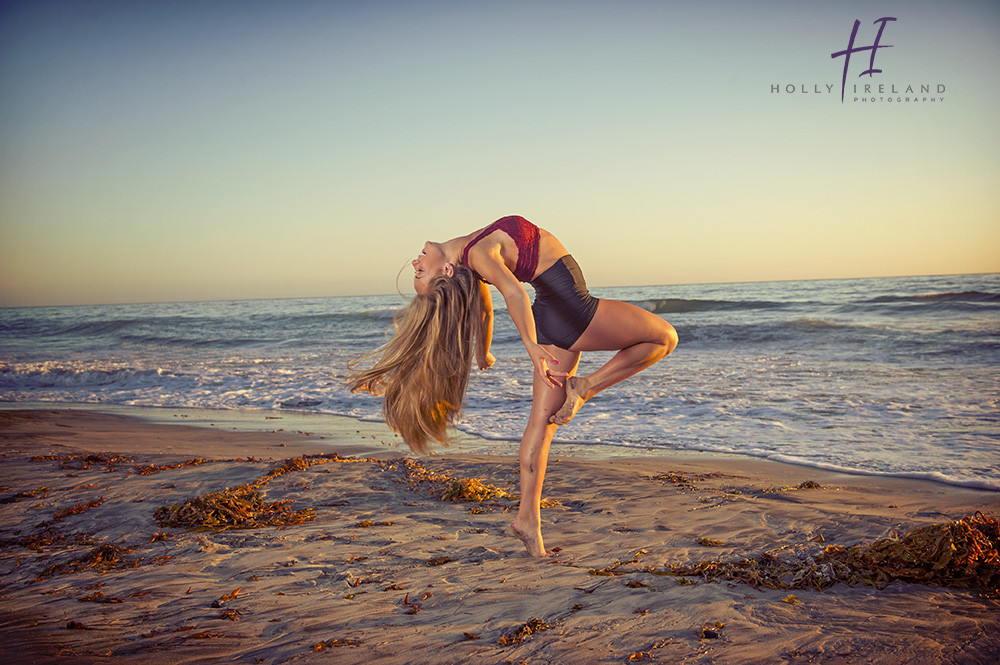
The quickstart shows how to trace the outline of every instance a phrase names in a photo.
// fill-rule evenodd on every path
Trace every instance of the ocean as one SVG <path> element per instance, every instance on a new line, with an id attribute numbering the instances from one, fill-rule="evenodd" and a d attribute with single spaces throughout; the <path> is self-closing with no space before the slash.
<path id="1" fill-rule="evenodd" d="M 909 477 L 1000 492 L 1000 274 L 751 283 L 595 288 L 594 295 L 632 302 L 668 319 L 677 330 L 681 342 L 672 356 L 590 400 L 570 424 L 558 430 L 552 454 L 584 457 L 705 451 L 759 457 L 839 471 Z M 371 421 L 382 418 L 379 398 L 349 393 L 344 386 L 350 361 L 384 343 L 403 296 L 385 296 L 0 309 L 0 401 L 8 408 L 30 403 L 84 403 L 89 405 L 280 411 L 289 414 L 328 414 Z M 509 449 L 519 439 L 530 407 L 531 366 L 498 294 L 494 296 L 497 312 L 493 351 L 498 363 L 486 373 L 473 369 L 460 430 L 486 438 L 479 445 Z M 610 357 L 609 353 L 584 354 L 580 372 L 589 372 Z"/>

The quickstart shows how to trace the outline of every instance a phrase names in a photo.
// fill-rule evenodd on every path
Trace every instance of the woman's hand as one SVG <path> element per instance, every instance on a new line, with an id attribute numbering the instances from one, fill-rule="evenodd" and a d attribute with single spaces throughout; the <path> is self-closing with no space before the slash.
<path id="1" fill-rule="evenodd" d="M 535 370 L 542 378 L 549 387 L 554 389 L 563 385 L 554 377 L 566 377 L 568 373 L 562 372 L 555 372 L 548 368 L 548 362 L 558 365 L 558 360 L 550 353 L 541 346 L 536 343 L 527 343 L 526 348 L 535 368 Z"/>
<path id="2" fill-rule="evenodd" d="M 486 370 L 494 364 L 496 360 L 492 353 L 486 351 L 485 357 L 477 357 L 477 363 L 480 370 Z"/>

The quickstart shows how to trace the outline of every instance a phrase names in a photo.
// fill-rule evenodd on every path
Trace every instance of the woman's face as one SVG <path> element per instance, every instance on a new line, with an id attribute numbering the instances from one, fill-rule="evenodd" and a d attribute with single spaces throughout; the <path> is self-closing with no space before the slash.
<path id="1" fill-rule="evenodd" d="M 420 295 L 425 295 L 429 292 L 431 284 L 436 277 L 445 273 L 447 262 L 441 244 L 427 241 L 418 257 L 411 263 L 415 270 L 414 283 L 415 291 Z"/>

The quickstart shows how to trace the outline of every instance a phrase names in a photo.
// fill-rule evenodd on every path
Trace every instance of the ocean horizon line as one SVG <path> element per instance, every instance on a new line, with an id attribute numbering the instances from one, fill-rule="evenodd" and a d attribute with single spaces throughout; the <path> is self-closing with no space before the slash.
<path id="1" fill-rule="evenodd" d="M 21 305 L 0 304 L 0 310 L 16 310 L 73 307 L 104 307 L 158 305 L 177 305 L 223 303 L 240 303 L 305 300 L 322 300 L 342 298 L 383 298 L 397 295 L 406 300 L 411 298 L 414 294 L 387 293 L 375 293 L 324 295 L 302 295 L 218 298 L 212 298 L 185 300 L 172 299 L 140 301 L 134 300 L 76 303 L 56 303 Z M 890 279 L 969 277 L 1000 275 L 1000 269 L 995 271 L 975 272 L 910 274 L 804 278 L 733 280 L 723 280 L 719 281 L 635 284 L 589 284 L 591 290 L 612 289 L 676 288 L 683 287 L 718 286 L 730 284 L 779 284 L 799 282 L 827 282 Z"/>

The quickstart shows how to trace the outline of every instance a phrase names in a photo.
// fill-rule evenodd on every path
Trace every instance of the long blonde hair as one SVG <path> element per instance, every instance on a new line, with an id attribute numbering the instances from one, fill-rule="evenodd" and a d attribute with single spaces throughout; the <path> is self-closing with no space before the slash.
<path id="1" fill-rule="evenodd" d="M 477 275 L 465 266 L 455 265 L 453 277 L 440 276 L 433 281 L 427 294 L 417 296 L 394 316 L 395 334 L 388 343 L 355 362 L 374 356 L 379 358 L 371 368 L 355 372 L 347 382 L 351 392 L 368 392 L 375 395 L 384 394 L 383 413 L 388 425 L 401 436 L 413 451 L 427 454 L 431 438 L 447 446 L 447 427 L 461 411 L 469 378 L 473 356 L 473 342 L 484 315 L 482 296 Z"/>

